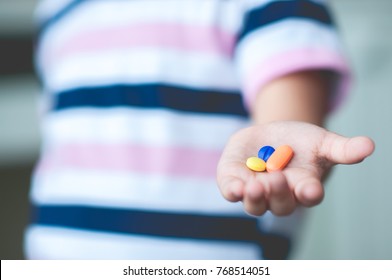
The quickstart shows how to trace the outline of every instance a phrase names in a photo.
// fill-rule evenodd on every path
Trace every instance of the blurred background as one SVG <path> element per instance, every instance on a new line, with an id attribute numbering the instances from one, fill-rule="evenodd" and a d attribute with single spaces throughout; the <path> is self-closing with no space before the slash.
<path id="1" fill-rule="evenodd" d="M 326 194 L 324 202 L 319 206 L 310 210 L 308 219 L 301 233 L 299 243 L 295 245 L 292 259 L 392 259 L 392 243 L 389 239 L 392 235 L 392 183 L 389 176 L 392 157 L 392 36 L 390 36 L 392 28 L 392 0 L 331 0 L 332 8 L 340 28 L 353 69 L 356 80 L 349 99 L 343 108 L 330 118 L 328 125 L 331 130 L 348 136 L 367 135 L 376 141 L 376 150 L 373 156 L 361 164 L 354 166 L 338 166 L 326 184 Z M 0 0 L 0 259 L 23 259 L 23 231 L 28 219 L 28 196 L 30 177 L 34 163 L 38 156 L 40 139 L 37 100 L 40 90 L 39 84 L 33 72 L 32 52 L 34 28 L 32 22 L 32 13 L 37 0 Z"/>

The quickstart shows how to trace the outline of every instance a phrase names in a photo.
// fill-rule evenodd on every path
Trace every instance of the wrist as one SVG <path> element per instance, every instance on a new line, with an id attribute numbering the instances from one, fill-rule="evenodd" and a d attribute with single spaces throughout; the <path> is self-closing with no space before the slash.
<path id="1" fill-rule="evenodd" d="M 332 87 L 332 76 L 330 72 L 324 71 L 305 71 L 291 74 L 272 81 L 261 90 L 257 96 L 254 105 L 251 109 L 251 114 L 253 119 L 256 124 L 264 124 L 276 121 L 300 121 L 315 124 L 319 126 L 323 126 L 327 115 L 328 104 Z"/>

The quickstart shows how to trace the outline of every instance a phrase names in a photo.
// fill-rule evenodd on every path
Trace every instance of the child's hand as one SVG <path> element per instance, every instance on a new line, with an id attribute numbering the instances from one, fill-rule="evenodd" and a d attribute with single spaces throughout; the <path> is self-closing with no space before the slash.
<path id="1" fill-rule="evenodd" d="M 217 179 L 218 185 L 224 197 L 230 201 L 243 201 L 245 210 L 249 213 L 255 215 L 261 215 L 269 210 L 276 215 L 287 215 L 293 212 L 297 205 L 312 206 L 319 204 L 323 198 L 324 192 L 322 184 L 322 180 L 326 175 L 331 167 L 336 164 L 350 164 L 359 163 L 373 152 L 374 144 L 372 140 L 366 137 L 347 138 L 328 131 L 320 127 L 308 123 L 284 121 L 246 128 L 233 135 L 227 145 L 221 157 L 217 171 Z M 258 150 L 265 145 L 276 147 L 283 145 L 290 145 L 294 151 L 294 156 L 284 170 L 280 172 L 255 172 L 248 169 L 245 163 L 248 157 L 257 156 Z"/>

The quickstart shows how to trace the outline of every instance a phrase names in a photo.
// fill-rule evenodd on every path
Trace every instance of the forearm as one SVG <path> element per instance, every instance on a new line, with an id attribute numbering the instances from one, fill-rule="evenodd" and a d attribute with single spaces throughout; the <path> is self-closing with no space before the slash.
<path id="1" fill-rule="evenodd" d="M 302 121 L 322 126 L 325 120 L 328 107 L 328 101 L 333 85 L 333 74 L 326 71 L 308 71 L 300 72 L 288 75 L 275 80 L 266 85 L 259 93 L 251 109 L 253 119 L 256 124 L 261 124 L 273 121 L 291 120 Z"/>

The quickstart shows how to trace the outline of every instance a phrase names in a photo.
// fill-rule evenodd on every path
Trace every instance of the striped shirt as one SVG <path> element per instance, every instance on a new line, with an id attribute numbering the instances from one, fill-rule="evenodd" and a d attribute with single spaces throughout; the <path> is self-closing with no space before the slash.
<path id="1" fill-rule="evenodd" d="M 240 203 L 227 202 L 220 194 L 215 181 L 216 166 L 222 150 L 230 135 L 239 129 L 250 125 L 248 109 L 260 89 L 271 80 L 292 72 L 311 69 L 324 69 L 335 71 L 340 77 L 338 90 L 330 99 L 331 109 L 338 104 L 346 91 L 348 70 L 333 22 L 324 1 L 219 0 L 43 0 L 37 10 L 39 28 L 36 52 L 37 71 L 43 82 L 42 107 L 42 152 L 33 176 L 31 193 L 32 221 L 26 231 L 25 254 L 30 259 L 238 259 L 286 258 L 301 215 L 300 209 L 288 217 L 276 217 L 268 213 L 259 218 L 248 216 Z"/>

